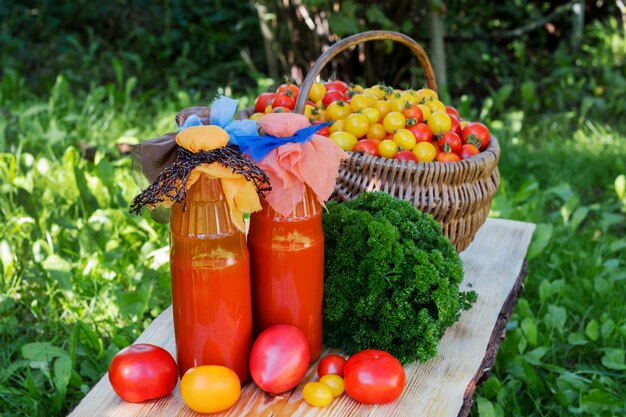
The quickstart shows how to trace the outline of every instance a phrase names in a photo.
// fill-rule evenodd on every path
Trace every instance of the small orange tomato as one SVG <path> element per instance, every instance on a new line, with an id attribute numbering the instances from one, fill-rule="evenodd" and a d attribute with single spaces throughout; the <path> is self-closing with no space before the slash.
<path id="1" fill-rule="evenodd" d="M 387 133 L 383 125 L 379 123 L 375 123 L 370 125 L 368 131 L 366 135 L 367 139 L 379 140 L 379 141 L 384 139 L 386 137 Z"/>
<path id="2" fill-rule="evenodd" d="M 180 390 L 183 401 L 193 410 L 200 413 L 216 413 L 227 409 L 235 403 L 240 395 L 241 384 L 237 374 L 229 368 L 222 366 L 210 365 L 206 365 L 189 369 L 183 376 L 180 382 Z"/>

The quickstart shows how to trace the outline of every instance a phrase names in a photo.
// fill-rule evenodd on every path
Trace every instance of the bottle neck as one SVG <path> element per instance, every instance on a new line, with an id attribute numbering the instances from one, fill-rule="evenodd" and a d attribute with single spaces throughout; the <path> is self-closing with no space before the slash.
<path id="1" fill-rule="evenodd" d="M 271 208 L 265 199 L 260 199 L 264 210 L 260 213 L 264 217 L 273 219 L 275 221 L 297 221 L 310 219 L 321 214 L 321 206 L 314 192 L 307 186 L 302 200 L 297 204 L 292 212 L 287 216 L 283 216 Z"/>
<path id="2" fill-rule="evenodd" d="M 186 205 L 182 203 L 177 203 L 172 206 L 170 224 L 171 233 L 194 238 L 215 239 L 233 235 L 237 231 L 230 217 L 230 213 L 221 184 L 221 180 L 208 178 L 205 174 L 201 174 L 197 181 L 191 186 L 188 192 Z"/>

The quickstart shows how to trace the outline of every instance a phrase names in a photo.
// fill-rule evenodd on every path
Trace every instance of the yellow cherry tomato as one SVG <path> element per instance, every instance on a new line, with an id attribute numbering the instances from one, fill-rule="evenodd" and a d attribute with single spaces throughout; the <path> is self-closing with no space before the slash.
<path id="1" fill-rule="evenodd" d="M 321 109 L 326 109 L 326 107 L 323 103 L 322 100 L 317 100 L 319 101 L 315 101 L 316 108 Z"/>
<path id="2" fill-rule="evenodd" d="M 381 120 L 389 113 L 391 112 L 391 104 L 389 101 L 385 100 L 378 100 L 375 108 L 379 111 Z"/>
<path id="3" fill-rule="evenodd" d="M 412 150 L 416 143 L 416 138 L 414 134 L 410 131 L 404 128 L 400 128 L 394 133 L 392 138 L 394 142 L 395 142 L 404 150 Z"/>
<path id="4" fill-rule="evenodd" d="M 417 107 L 422 111 L 423 117 L 423 121 L 426 122 L 429 118 L 432 112 L 431 111 L 426 105 L 422 104 L 418 104 Z"/>
<path id="5" fill-rule="evenodd" d="M 422 88 L 424 89 L 421 89 L 416 92 L 417 98 L 418 103 L 423 104 L 429 101 L 438 100 L 438 96 L 436 92 L 431 89 L 427 88 Z"/>
<path id="6" fill-rule="evenodd" d="M 397 143 L 392 140 L 387 139 L 380 142 L 378 146 L 379 155 L 386 158 L 393 158 L 398 153 L 399 149 Z"/>
<path id="7" fill-rule="evenodd" d="M 378 101 L 377 97 L 372 94 L 368 94 L 364 93 L 363 96 L 364 97 L 366 98 L 368 104 L 367 107 L 371 108 L 375 108 Z"/>
<path id="8" fill-rule="evenodd" d="M 331 402 L 333 398 L 333 394 L 331 388 L 327 385 L 320 382 L 310 382 L 304 385 L 302 394 L 305 401 L 310 405 L 316 407 L 323 407 L 327 406 Z"/>
<path id="9" fill-rule="evenodd" d="M 431 100 L 433 101 L 428 101 L 426 102 L 426 106 L 430 109 L 432 113 L 439 112 L 441 112 L 446 113 L 446 109 L 444 104 L 441 101 L 437 100 Z"/>
<path id="10" fill-rule="evenodd" d="M 265 115 L 264 113 L 255 113 L 250 116 L 250 120 L 259 121 L 261 117 Z"/>
<path id="11" fill-rule="evenodd" d="M 461 129 L 464 129 L 466 125 L 470 123 L 469 121 L 461 121 L 460 123 Z"/>
<path id="12" fill-rule="evenodd" d="M 401 98 L 396 98 L 391 101 L 391 107 L 392 111 L 401 112 L 402 112 L 403 109 L 407 108 L 407 102 L 409 108 L 411 105 L 409 101 L 408 103 L 408 100 Z"/>
<path id="13" fill-rule="evenodd" d="M 408 90 L 404 92 L 401 97 L 402 98 L 407 101 L 408 101 L 412 104 L 418 104 L 417 101 L 417 96 L 414 90 Z"/>
<path id="14" fill-rule="evenodd" d="M 326 87 L 321 83 L 314 83 L 311 88 L 309 94 L 309 98 L 314 102 L 316 102 L 322 100 L 322 99 L 326 93 Z"/>
<path id="15" fill-rule="evenodd" d="M 395 133 L 398 129 L 406 127 L 406 119 L 404 115 L 400 112 L 390 112 L 384 117 L 383 121 L 383 125 L 388 133 Z"/>
<path id="16" fill-rule="evenodd" d="M 267 106 L 264 111 L 266 113 L 264 114 L 272 113 L 273 108 L 271 104 Z"/>
<path id="17" fill-rule="evenodd" d="M 341 376 L 334 374 L 326 374 L 320 378 L 319 382 L 326 385 L 331 389 L 333 397 L 337 397 L 343 394 L 345 388 L 343 379 Z"/>
<path id="18" fill-rule="evenodd" d="M 356 84 L 358 85 L 354 85 L 353 90 L 360 94 L 362 94 L 364 90 L 364 88 L 360 85 Z"/>
<path id="19" fill-rule="evenodd" d="M 386 136 L 387 132 L 382 124 L 379 123 L 375 123 L 370 125 L 368 131 L 366 135 L 367 139 L 377 140 L 379 141 L 383 140 Z"/>
<path id="20" fill-rule="evenodd" d="M 329 129 L 330 133 L 339 132 L 344 131 L 344 120 L 338 120 L 331 125 Z"/>
<path id="21" fill-rule="evenodd" d="M 347 116 L 344 120 L 344 130 L 347 132 L 352 133 L 355 137 L 359 139 L 363 137 L 367 134 L 369 127 L 369 122 L 368 118 L 364 115 L 359 113 L 354 113 Z"/>
<path id="22" fill-rule="evenodd" d="M 437 153 L 437 149 L 432 143 L 428 142 L 418 142 L 412 150 L 413 153 L 417 158 L 420 162 L 432 162 L 435 158 Z"/>
<path id="23" fill-rule="evenodd" d="M 310 119 L 313 115 L 313 111 L 315 108 L 314 106 L 307 104 L 306 106 L 305 104 L 304 114 L 306 117 Z"/>
<path id="24" fill-rule="evenodd" d="M 328 117 L 325 110 L 324 110 L 316 108 L 313 111 L 313 116 L 315 120 L 316 121 L 320 122 L 324 122 L 328 121 Z"/>
<path id="25" fill-rule="evenodd" d="M 383 86 L 379 85 L 374 85 L 376 86 L 372 86 L 371 91 L 372 89 L 373 93 L 379 100 L 384 98 L 386 94 L 386 92 Z"/>
<path id="26" fill-rule="evenodd" d="M 443 112 L 435 112 L 428 118 L 427 124 L 430 129 L 435 136 L 439 136 L 444 134 L 450 130 L 452 123 L 450 117 L 447 113 Z"/>
<path id="27" fill-rule="evenodd" d="M 361 109 L 360 113 L 366 116 L 370 124 L 373 123 L 377 123 L 380 119 L 380 112 L 377 110 L 373 108 L 367 107 L 369 108 Z"/>
<path id="28" fill-rule="evenodd" d="M 327 106 L 326 112 L 329 117 L 332 121 L 335 121 L 343 119 L 353 112 L 352 111 L 349 105 L 342 101 L 336 101 Z"/>
<path id="29" fill-rule="evenodd" d="M 360 94 L 359 94 L 352 96 L 350 103 L 351 111 L 356 112 L 365 108 L 368 107 L 368 99 L 364 96 Z"/>
<path id="30" fill-rule="evenodd" d="M 189 369 L 183 376 L 180 382 L 180 390 L 183 401 L 193 410 L 200 413 L 216 413 L 227 409 L 235 403 L 240 395 L 241 386 L 240 381 L 236 373 L 227 367 L 212 365 L 206 365 Z"/>
<path id="31" fill-rule="evenodd" d="M 347 132 L 335 132 L 330 134 L 329 138 L 342 149 L 347 151 L 351 151 L 357 143 L 358 139 L 351 133 Z"/>

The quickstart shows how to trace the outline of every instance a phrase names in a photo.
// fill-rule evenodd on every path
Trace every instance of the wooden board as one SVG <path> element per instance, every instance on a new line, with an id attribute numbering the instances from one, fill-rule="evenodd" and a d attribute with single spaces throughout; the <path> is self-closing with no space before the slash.
<path id="1" fill-rule="evenodd" d="M 533 224 L 489 218 L 472 243 L 461 255 L 466 276 L 461 286 L 462 290 L 473 289 L 478 292 L 478 301 L 472 309 L 464 313 L 459 321 L 446 332 L 440 344 L 437 356 L 424 364 L 414 363 L 406 366 L 407 384 L 402 396 L 393 403 L 384 405 L 362 405 L 343 395 L 324 408 L 311 407 L 302 400 L 302 389 L 305 383 L 315 379 L 316 363 L 311 366 L 305 378 L 294 390 L 278 396 L 271 396 L 264 393 L 251 382 L 244 385 L 240 399 L 232 408 L 217 416 L 392 416 L 428 416 L 447 417 L 466 416 L 469 411 L 474 389 L 491 367 L 504 333 L 505 326 L 521 288 L 524 272 L 524 259 L 534 228 Z M 193 416 L 199 415 L 187 408 L 181 400 L 178 388 L 170 395 L 164 398 L 138 404 L 124 402 L 114 394 L 106 374 L 72 412 L 70 417 Z M 173 334 L 172 307 L 160 314 L 135 342 L 156 344 L 165 348 L 175 356 L 175 343 Z M 337 351 L 326 349 L 322 355 Z"/>

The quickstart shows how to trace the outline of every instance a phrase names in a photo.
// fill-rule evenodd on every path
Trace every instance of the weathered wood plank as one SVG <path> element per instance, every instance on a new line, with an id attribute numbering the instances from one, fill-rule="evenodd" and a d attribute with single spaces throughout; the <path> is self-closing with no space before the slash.
<path id="1" fill-rule="evenodd" d="M 406 367 L 407 385 L 401 397 L 393 403 L 385 405 L 361 405 L 345 396 L 334 400 L 329 407 L 321 409 L 308 406 L 302 399 L 302 389 L 305 383 L 315 379 L 315 363 L 311 366 L 305 378 L 294 390 L 279 396 L 268 396 L 251 383 L 244 385 L 239 402 L 226 412 L 216 415 L 223 416 L 353 416 L 434 416 L 441 417 L 467 415 L 475 387 L 482 377 L 486 368 L 491 368 L 507 320 L 521 289 L 524 259 L 534 228 L 532 224 L 490 218 L 479 231 L 474 241 L 461 255 L 466 273 L 461 289 L 474 289 L 479 294 L 478 303 L 469 311 L 464 313 L 460 321 L 450 328 L 443 337 L 436 357 L 424 364 L 414 363 Z M 198 416 L 185 406 L 177 389 L 168 397 L 140 404 L 122 402 L 114 393 L 105 375 L 69 416 L 74 417 L 114 416 L 119 417 L 144 416 Z M 157 344 L 175 354 L 171 306 L 159 316 L 136 341 Z"/>

